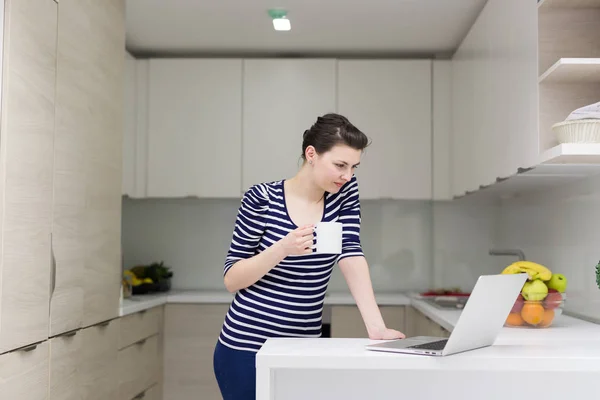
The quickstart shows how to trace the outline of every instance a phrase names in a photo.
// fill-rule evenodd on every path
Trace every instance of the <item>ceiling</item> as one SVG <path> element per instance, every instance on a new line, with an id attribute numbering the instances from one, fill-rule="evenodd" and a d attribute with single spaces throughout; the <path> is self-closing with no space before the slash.
<path id="1" fill-rule="evenodd" d="M 131 53 L 139 56 L 148 55 L 297 55 L 346 55 L 361 56 L 436 55 L 440 56 L 452 54 L 463 39 L 487 0 L 258 0 L 126 0 L 127 48 Z M 275 32 L 267 12 L 270 7 L 287 9 L 292 29 L 286 32 Z"/>

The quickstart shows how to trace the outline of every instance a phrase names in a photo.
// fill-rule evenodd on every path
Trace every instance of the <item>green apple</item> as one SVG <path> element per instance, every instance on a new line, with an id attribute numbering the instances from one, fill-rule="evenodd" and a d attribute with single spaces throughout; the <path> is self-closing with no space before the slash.
<path id="1" fill-rule="evenodd" d="M 544 299 L 548 294 L 548 287 L 543 281 L 539 279 L 534 279 L 536 280 L 526 282 L 523 286 L 521 293 L 523 297 L 526 301 L 540 301 Z"/>
<path id="2" fill-rule="evenodd" d="M 567 285 L 567 281 L 566 277 L 562 274 L 557 273 L 553 273 L 550 280 L 546 283 L 547 287 L 550 289 L 554 289 L 561 293 L 564 293 L 566 289 Z"/>

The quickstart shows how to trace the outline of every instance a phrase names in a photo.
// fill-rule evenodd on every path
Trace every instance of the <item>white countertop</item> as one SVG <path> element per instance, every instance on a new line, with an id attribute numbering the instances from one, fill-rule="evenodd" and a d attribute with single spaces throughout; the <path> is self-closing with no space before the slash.
<path id="1" fill-rule="evenodd" d="M 126 315 L 169 303 L 228 304 L 233 300 L 233 294 L 226 291 L 182 290 L 175 290 L 166 293 L 142 295 L 136 295 L 129 298 L 125 298 L 120 309 L 120 316 Z M 411 304 L 411 299 L 407 294 L 401 293 L 378 293 L 376 298 L 379 305 L 407 305 Z M 325 300 L 325 305 L 348 305 L 355 304 L 354 300 L 350 293 L 342 292 L 331 292 L 326 295 Z"/>

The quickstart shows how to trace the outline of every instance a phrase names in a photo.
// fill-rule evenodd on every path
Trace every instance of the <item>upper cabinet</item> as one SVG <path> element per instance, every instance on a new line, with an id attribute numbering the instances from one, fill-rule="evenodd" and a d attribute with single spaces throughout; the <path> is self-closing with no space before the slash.
<path id="1" fill-rule="evenodd" d="M 432 93 L 436 94 L 440 108 L 450 108 L 450 68 L 440 69 L 441 91 L 432 92 L 432 60 L 349 60 L 323 59 L 268 59 L 171 59 L 127 60 L 129 81 L 125 90 L 126 108 L 124 140 L 123 194 L 132 197 L 167 197 L 238 198 L 253 184 L 292 177 L 302 165 L 302 135 L 322 114 L 340 112 L 372 139 L 372 145 L 366 150 L 358 174 L 362 199 L 447 199 L 449 177 L 442 176 L 448 171 L 449 153 L 448 145 L 450 122 L 449 113 L 436 113 L 440 138 L 436 153 L 443 159 L 438 194 L 433 194 L 433 159 Z"/>
<path id="2" fill-rule="evenodd" d="M 338 65 L 338 110 L 370 138 L 373 142 L 366 150 L 357 173 L 362 199 L 432 199 L 432 160 L 431 156 L 432 142 L 432 97 L 431 90 L 432 62 L 428 60 L 339 60 Z"/>
<path id="3" fill-rule="evenodd" d="M 336 61 L 332 59 L 250 59 L 244 61 L 243 104 L 243 146 L 242 191 L 254 184 L 262 182 L 290 178 L 297 172 L 301 164 L 303 132 L 309 129 L 319 116 L 336 110 Z"/>
<path id="4" fill-rule="evenodd" d="M 240 196 L 242 148 L 241 126 L 242 122 L 242 61 L 238 59 L 153 59 L 149 61 L 148 81 L 147 148 L 147 197 L 236 197 Z M 260 118 L 269 118 L 265 111 L 272 112 L 268 104 L 262 104 L 263 113 Z"/>
<path id="5" fill-rule="evenodd" d="M 56 63 L 57 4 L 47 0 L 9 0 L 3 3 L 5 14 L 2 83 L 1 133 L 0 138 L 0 206 L 2 213 L 0 220 L 0 353 L 47 339 L 49 328 L 49 307 L 52 271 L 51 238 L 52 227 L 54 136 L 55 114 L 54 110 Z"/>
<path id="6" fill-rule="evenodd" d="M 487 192 L 504 194 L 539 187 L 545 187 L 600 171 L 600 144 L 569 141 L 562 144 L 552 126 L 564 121 L 573 110 L 600 101 L 600 41 L 600 1 L 545 0 L 533 1 L 507 0 L 489 0 L 452 59 L 453 91 L 452 191 L 455 196 L 462 196 L 494 185 L 498 189 Z M 505 27 L 511 25 L 511 34 L 507 36 Z"/>

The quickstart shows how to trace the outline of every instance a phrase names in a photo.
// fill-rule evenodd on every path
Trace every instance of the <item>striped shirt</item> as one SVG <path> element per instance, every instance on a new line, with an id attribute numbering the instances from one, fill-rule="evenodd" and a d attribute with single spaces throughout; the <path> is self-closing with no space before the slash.
<path id="1" fill-rule="evenodd" d="M 357 180 L 354 176 L 336 193 L 326 193 L 322 221 L 340 221 L 343 225 L 342 254 L 314 254 L 288 256 L 254 284 L 236 293 L 226 315 L 219 337 L 221 343 L 233 349 L 257 352 L 266 340 L 273 337 L 321 337 L 323 302 L 334 264 L 345 257 L 363 255 L 360 240 L 360 229 L 361 215 Z M 237 216 L 231 243 L 224 265 L 224 275 L 239 260 L 249 258 L 263 251 L 284 237 L 291 231 L 298 228 L 291 219 L 287 210 L 283 188 L 284 180 L 253 185 L 243 196 Z"/>

